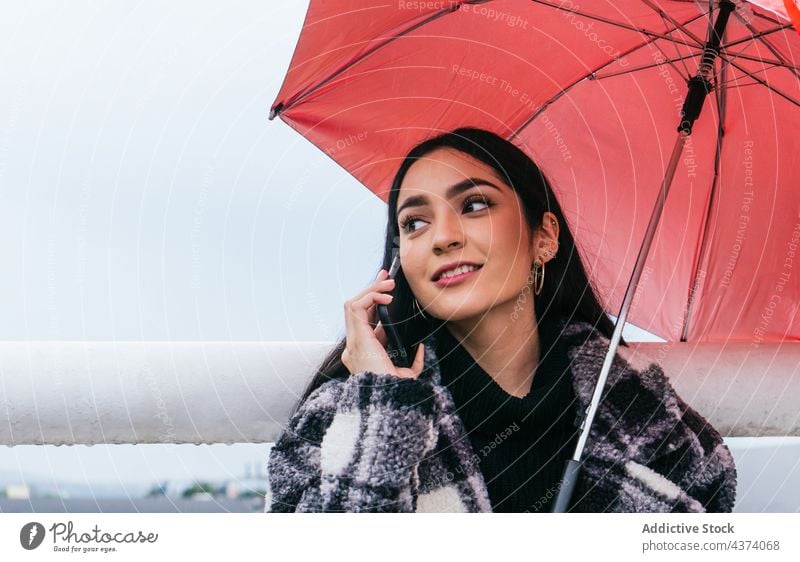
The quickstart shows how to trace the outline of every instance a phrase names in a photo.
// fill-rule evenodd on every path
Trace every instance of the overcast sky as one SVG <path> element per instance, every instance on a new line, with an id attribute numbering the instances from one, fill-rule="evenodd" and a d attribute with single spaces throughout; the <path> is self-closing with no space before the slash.
<path id="1" fill-rule="evenodd" d="M 0 9 L 0 229 L 0 250 L 6 266 L 0 280 L 0 339 L 334 340 L 342 326 L 340 304 L 371 280 L 380 263 L 385 205 L 285 123 L 266 119 L 286 71 L 305 15 L 307 2 L 84 2 L 3 3 Z"/>

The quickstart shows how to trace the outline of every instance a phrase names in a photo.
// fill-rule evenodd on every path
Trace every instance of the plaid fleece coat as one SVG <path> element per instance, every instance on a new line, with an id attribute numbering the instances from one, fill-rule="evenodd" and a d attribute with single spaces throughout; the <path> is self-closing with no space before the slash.
<path id="1" fill-rule="evenodd" d="M 425 340 L 425 366 L 417 380 L 363 371 L 343 380 L 330 380 L 316 389 L 291 419 L 268 455 L 269 485 L 265 500 L 265 512 L 492 512 L 489 495 L 468 436 L 440 374 L 434 334 Z M 737 476 L 733 458 L 717 430 L 677 395 L 658 363 L 637 362 L 630 349 L 619 346 L 583 454 L 583 465 L 572 498 L 570 512 L 731 512 L 735 501 Z M 579 427 L 590 400 L 610 341 L 589 323 L 575 321 L 559 329 L 566 341 L 575 393 L 579 404 L 574 425 Z"/>

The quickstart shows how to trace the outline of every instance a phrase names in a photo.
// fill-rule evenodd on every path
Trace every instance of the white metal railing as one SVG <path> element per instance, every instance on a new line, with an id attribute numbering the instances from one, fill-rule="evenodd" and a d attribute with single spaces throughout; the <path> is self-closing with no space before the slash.
<path id="1" fill-rule="evenodd" d="M 285 425 L 291 409 L 334 342 L 90 342 L 32 341 L 28 342 L 0 342 L 0 445 L 39 444 L 177 443 L 206 443 L 273 442 Z M 800 343 L 753 345 L 746 343 L 708 344 L 656 343 L 632 343 L 630 351 L 620 347 L 618 351 L 638 368 L 653 359 L 663 366 L 677 392 L 726 437 L 800 435 L 800 418 L 794 398 L 800 394 Z"/>

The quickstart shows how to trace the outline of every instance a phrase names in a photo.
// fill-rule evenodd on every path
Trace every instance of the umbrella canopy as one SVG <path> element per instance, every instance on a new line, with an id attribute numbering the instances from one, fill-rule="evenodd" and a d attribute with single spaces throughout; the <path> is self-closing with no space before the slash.
<path id="1" fill-rule="evenodd" d="M 383 3 L 370 0 L 312 1 L 289 70 L 271 111 L 320 148 L 380 198 L 386 201 L 393 176 L 407 150 L 427 137 L 465 125 L 486 128 L 513 140 L 538 163 L 553 185 L 592 279 L 609 312 L 619 308 L 670 159 L 689 78 L 696 75 L 717 2 L 626 0 L 594 2 L 501 0 L 474 2 L 447 1 Z M 633 323 L 667 340 L 704 341 L 749 341 L 800 340 L 800 165 L 800 40 L 781 2 L 736 2 L 716 59 L 712 90 L 684 148 L 628 317 Z"/>

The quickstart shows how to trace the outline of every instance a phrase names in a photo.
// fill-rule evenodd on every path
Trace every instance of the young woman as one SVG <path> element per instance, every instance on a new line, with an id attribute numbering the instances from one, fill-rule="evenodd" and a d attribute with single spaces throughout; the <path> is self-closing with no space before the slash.
<path id="1" fill-rule="evenodd" d="M 613 329 L 590 284 L 560 206 L 541 170 L 516 145 L 488 131 L 463 127 L 419 144 L 405 157 L 394 179 L 389 199 L 383 267 L 375 282 L 344 304 L 346 336 L 324 361 L 269 455 L 266 511 L 412 511 L 523 512 L 551 511 L 566 459 L 571 458 Z M 675 393 L 659 364 L 637 362 L 622 340 L 583 453 L 581 472 L 569 511 L 669 512 L 732 512 L 736 489 L 736 468 L 721 435 Z M 411 368 L 396 367 L 387 353 L 387 337 L 377 319 L 376 304 L 388 304 L 403 342 L 419 345 Z M 394 281 L 386 276 L 395 251 L 400 252 L 401 268 Z"/>

